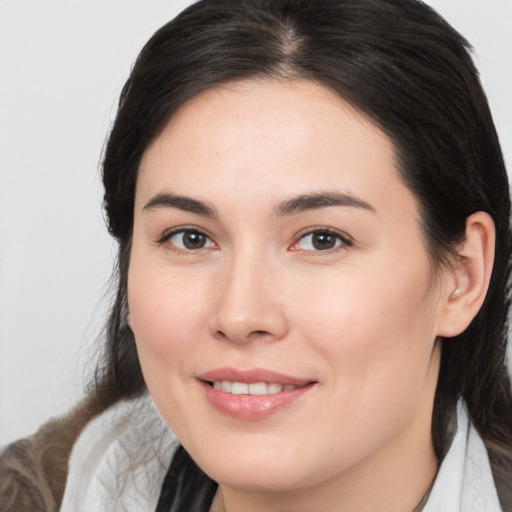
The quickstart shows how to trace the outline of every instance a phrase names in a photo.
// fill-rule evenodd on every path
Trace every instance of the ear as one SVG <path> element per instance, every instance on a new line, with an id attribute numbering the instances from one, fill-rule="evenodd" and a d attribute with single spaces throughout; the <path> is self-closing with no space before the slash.
<path id="1" fill-rule="evenodd" d="M 494 261 L 495 239 L 495 228 L 493 220 L 487 213 L 477 212 L 468 217 L 466 224 L 465 240 L 458 249 L 457 254 L 451 270 L 451 275 L 445 279 L 445 286 L 443 286 L 442 311 L 439 319 L 438 330 L 438 336 L 447 337 L 453 337 L 463 332 L 475 317 L 484 301 L 488 288 Z"/>

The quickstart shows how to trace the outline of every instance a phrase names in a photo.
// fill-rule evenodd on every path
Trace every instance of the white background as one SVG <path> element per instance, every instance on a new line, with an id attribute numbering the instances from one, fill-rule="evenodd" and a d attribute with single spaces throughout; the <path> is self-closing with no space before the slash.
<path id="1" fill-rule="evenodd" d="M 59 0 L 0 0 L 0 446 L 31 433 L 50 417 L 64 413 L 83 395 L 83 388 L 90 378 L 109 302 L 108 283 L 115 251 L 104 226 L 101 210 L 102 192 L 98 168 L 103 141 L 115 114 L 117 98 L 132 63 L 141 47 L 154 31 L 190 2 L 186 0 Z M 431 4 L 473 44 L 507 160 L 512 168 L 512 36 L 509 26 L 512 19 L 512 0 L 430 0 Z"/>

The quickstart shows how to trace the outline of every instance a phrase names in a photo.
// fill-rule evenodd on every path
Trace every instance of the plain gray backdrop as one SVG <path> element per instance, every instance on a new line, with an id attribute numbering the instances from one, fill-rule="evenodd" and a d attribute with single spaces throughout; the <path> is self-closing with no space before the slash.
<path id="1" fill-rule="evenodd" d="M 51 416 L 63 414 L 83 395 L 84 386 L 90 379 L 109 302 L 108 287 L 115 249 L 106 232 L 101 211 L 102 192 L 98 168 L 104 138 L 115 115 L 117 97 L 140 48 L 156 29 L 191 2 L 184 0 L 47 0 L 43 2 L 23 0 L 0 0 L 0 446 L 30 434 Z M 428 0 L 430 4 L 472 42 L 510 170 L 512 166 L 512 36 L 509 25 L 512 18 L 512 0 Z"/>

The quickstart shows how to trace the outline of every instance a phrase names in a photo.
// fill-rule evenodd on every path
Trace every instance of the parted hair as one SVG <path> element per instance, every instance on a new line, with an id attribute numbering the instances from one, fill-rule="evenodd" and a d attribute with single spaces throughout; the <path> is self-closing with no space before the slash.
<path id="1" fill-rule="evenodd" d="M 484 211 L 492 217 L 496 228 L 496 255 L 489 289 L 483 306 L 469 327 L 457 337 L 437 341 L 442 344 L 441 365 L 433 412 L 432 436 L 437 457 L 442 458 L 447 447 L 446 435 L 448 419 L 458 398 L 464 398 L 472 421 L 485 442 L 502 502 L 510 496 L 512 459 L 512 397 L 506 357 L 511 245 L 509 188 L 504 162 L 489 107 L 473 62 L 469 43 L 430 7 L 417 0 L 199 0 L 157 31 L 140 52 L 121 94 L 117 115 L 104 150 L 102 173 L 105 190 L 104 207 L 109 230 L 119 244 L 115 300 L 108 323 L 104 356 L 96 374 L 94 391 L 99 408 L 105 408 L 119 400 L 142 393 L 145 387 L 132 332 L 127 324 L 127 274 L 129 266 L 137 172 L 143 153 L 177 110 L 189 99 L 201 92 L 229 82 L 246 79 L 309 80 L 331 89 L 385 132 L 393 143 L 401 177 L 418 201 L 424 238 L 434 269 L 446 264 L 464 240 L 466 220 L 473 212 Z M 216 486 L 195 464 L 182 447 L 177 452 L 162 489 L 159 510 L 203 510 L 198 500 L 209 501 Z"/>

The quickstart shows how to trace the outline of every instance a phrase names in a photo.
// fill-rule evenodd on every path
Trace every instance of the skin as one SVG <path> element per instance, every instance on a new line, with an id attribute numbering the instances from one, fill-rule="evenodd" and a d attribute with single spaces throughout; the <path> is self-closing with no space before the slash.
<path id="1" fill-rule="evenodd" d="M 469 322 L 485 295 L 485 278 L 491 267 L 477 259 L 492 246 L 492 222 L 481 216 L 474 220 L 467 252 L 478 256 L 456 270 L 441 269 L 435 278 L 422 234 L 416 198 L 398 177 L 393 144 L 377 127 L 328 89 L 306 81 L 267 81 L 239 82 L 203 93 L 186 103 L 144 153 L 137 182 L 132 252 L 128 278 L 128 294 L 131 322 L 146 383 L 161 414 L 200 467 L 219 483 L 226 511 L 412 511 L 432 483 L 437 467 L 430 434 L 432 409 L 440 357 L 437 336 L 455 334 Z M 316 382 L 300 400 L 261 420 L 253 421 L 226 416 L 209 403 L 196 376 L 220 367 L 263 368 Z M 280 204 L 297 196 L 320 193 L 343 194 L 358 198 L 357 205 L 335 205 L 278 212 Z M 160 194 L 180 195 L 205 203 L 216 215 L 149 203 Z M 208 237 L 203 248 L 184 249 L 181 228 L 203 233 Z M 322 251 L 313 246 L 311 233 L 327 229 L 334 231 L 334 247 Z"/>

